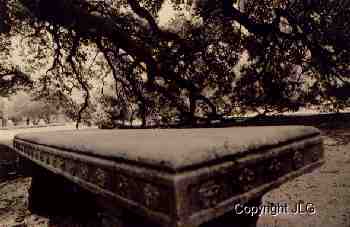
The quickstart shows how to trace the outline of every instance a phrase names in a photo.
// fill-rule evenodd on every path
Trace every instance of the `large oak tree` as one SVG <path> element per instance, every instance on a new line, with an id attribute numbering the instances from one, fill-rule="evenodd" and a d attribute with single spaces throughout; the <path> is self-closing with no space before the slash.
<path id="1" fill-rule="evenodd" d="M 28 64 L 32 74 L 41 72 L 36 92 L 43 97 L 53 97 L 63 102 L 71 102 L 70 95 L 75 88 L 83 91 L 83 102 L 79 105 L 69 105 L 78 122 L 94 103 L 101 103 L 95 90 L 97 84 L 103 84 L 106 77 L 111 76 L 114 82 L 112 101 L 106 102 L 128 112 L 142 120 L 144 126 L 153 118 L 163 124 L 200 124 L 222 119 L 237 112 L 255 111 L 261 113 L 276 111 L 296 110 L 309 104 L 320 105 L 329 102 L 335 110 L 349 106 L 350 46 L 350 1 L 314 0 L 262 0 L 237 2 L 232 0 L 134 0 L 54 0 L 1 0 L 0 11 L 0 30 L 3 42 L 11 37 L 23 37 L 31 51 L 28 55 Z M 177 14 L 166 26 L 161 24 L 160 12 L 164 10 L 165 5 L 170 5 Z M 4 74 L 15 66 L 0 67 Z M 48 68 L 44 73 L 40 71 L 45 64 Z M 3 45 L 5 55 L 8 45 Z"/>

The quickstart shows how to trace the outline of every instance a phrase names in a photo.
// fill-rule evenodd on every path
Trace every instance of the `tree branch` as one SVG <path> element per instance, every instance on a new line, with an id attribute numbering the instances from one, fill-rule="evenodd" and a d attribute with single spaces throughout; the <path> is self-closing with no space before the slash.
<path id="1" fill-rule="evenodd" d="M 79 71 L 76 66 L 76 64 L 73 59 L 77 52 L 80 40 L 80 37 L 78 36 L 74 37 L 73 38 L 73 44 L 70 53 L 67 58 L 67 60 L 70 64 L 75 75 L 79 83 L 83 89 L 85 93 L 84 102 L 80 109 L 79 109 L 77 118 L 76 127 L 78 130 L 82 117 L 82 113 L 88 108 L 90 96 L 89 88 L 88 87 L 81 77 Z"/>

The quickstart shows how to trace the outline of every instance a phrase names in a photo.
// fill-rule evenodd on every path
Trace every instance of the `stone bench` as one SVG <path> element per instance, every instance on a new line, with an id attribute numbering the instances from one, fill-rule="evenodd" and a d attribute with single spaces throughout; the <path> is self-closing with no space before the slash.
<path id="1" fill-rule="evenodd" d="M 20 134 L 15 136 L 14 147 L 17 152 L 42 168 L 65 178 L 88 191 L 105 198 L 109 208 L 133 214 L 159 226 L 187 227 L 200 225 L 231 213 L 236 203 L 259 205 L 261 197 L 270 190 L 295 177 L 312 170 L 323 163 L 323 148 L 320 132 L 313 127 L 295 126 L 275 126 L 273 127 L 250 127 L 191 129 L 157 129 L 135 130 L 83 130 Z M 257 220 L 257 216 L 238 221 L 240 217 L 233 219 L 245 226 L 254 226 Z M 41 172 L 33 175 L 33 182 L 40 180 Z"/>

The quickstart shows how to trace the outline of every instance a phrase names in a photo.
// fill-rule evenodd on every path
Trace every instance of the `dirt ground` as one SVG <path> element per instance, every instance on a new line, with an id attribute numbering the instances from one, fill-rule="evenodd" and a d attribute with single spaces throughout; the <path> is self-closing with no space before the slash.
<path id="1" fill-rule="evenodd" d="M 310 214 L 303 213 L 291 214 L 280 214 L 274 217 L 270 215 L 261 216 L 258 223 L 258 227 L 343 227 L 350 227 L 350 129 L 340 129 L 336 130 L 323 130 L 324 138 L 325 158 L 326 162 L 322 167 L 310 173 L 297 178 L 283 185 L 279 188 L 272 191 L 264 196 L 264 203 L 287 203 L 289 207 L 293 208 L 297 203 L 305 204 L 310 203 L 315 210 Z"/>
<path id="2" fill-rule="evenodd" d="M 335 130 L 323 130 L 324 138 L 325 157 L 326 163 L 318 169 L 295 179 L 270 192 L 264 196 L 263 205 L 272 203 L 277 204 L 287 204 L 288 208 L 292 209 L 297 204 L 309 204 L 309 208 L 313 208 L 312 213 L 306 214 L 300 212 L 296 214 L 287 213 L 281 213 L 275 216 L 267 215 L 262 215 L 258 222 L 258 227 L 309 227 L 313 226 L 318 227 L 350 227 L 350 129 L 337 129 Z M 30 184 L 30 178 L 20 178 L 0 183 L 0 227 L 27 227 L 31 226 L 40 227 L 49 227 L 47 218 L 38 217 L 34 215 L 30 215 L 26 208 L 27 191 Z M 23 225 L 24 221 L 28 225 Z"/>

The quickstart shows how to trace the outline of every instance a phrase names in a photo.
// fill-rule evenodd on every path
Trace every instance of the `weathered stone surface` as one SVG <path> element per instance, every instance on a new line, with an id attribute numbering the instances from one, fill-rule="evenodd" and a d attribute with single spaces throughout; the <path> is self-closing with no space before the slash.
<path id="1" fill-rule="evenodd" d="M 89 155 L 95 155 L 107 158 L 113 158 L 140 163 L 172 171 L 179 171 L 185 168 L 225 158 L 233 158 L 236 156 L 241 156 L 261 148 L 269 146 L 278 146 L 283 143 L 290 141 L 312 136 L 319 134 L 318 130 L 312 127 L 294 126 L 276 126 L 272 127 L 243 127 L 231 128 L 189 129 L 157 129 L 135 130 L 99 130 L 69 131 L 38 133 L 19 134 L 14 138 L 37 144 L 41 144 L 59 148 L 60 149 L 82 153 Z"/>
<path id="2" fill-rule="evenodd" d="M 61 175 L 84 188 L 107 198 L 111 204 L 144 217 L 163 226 L 197 226 L 230 212 L 236 203 L 245 203 L 258 199 L 266 192 L 288 180 L 315 168 L 323 162 L 323 147 L 319 131 L 311 127 L 291 126 L 287 127 L 262 127 L 240 128 L 164 130 L 92 130 L 23 134 L 15 136 L 14 147 L 18 153 L 55 174 Z"/>

